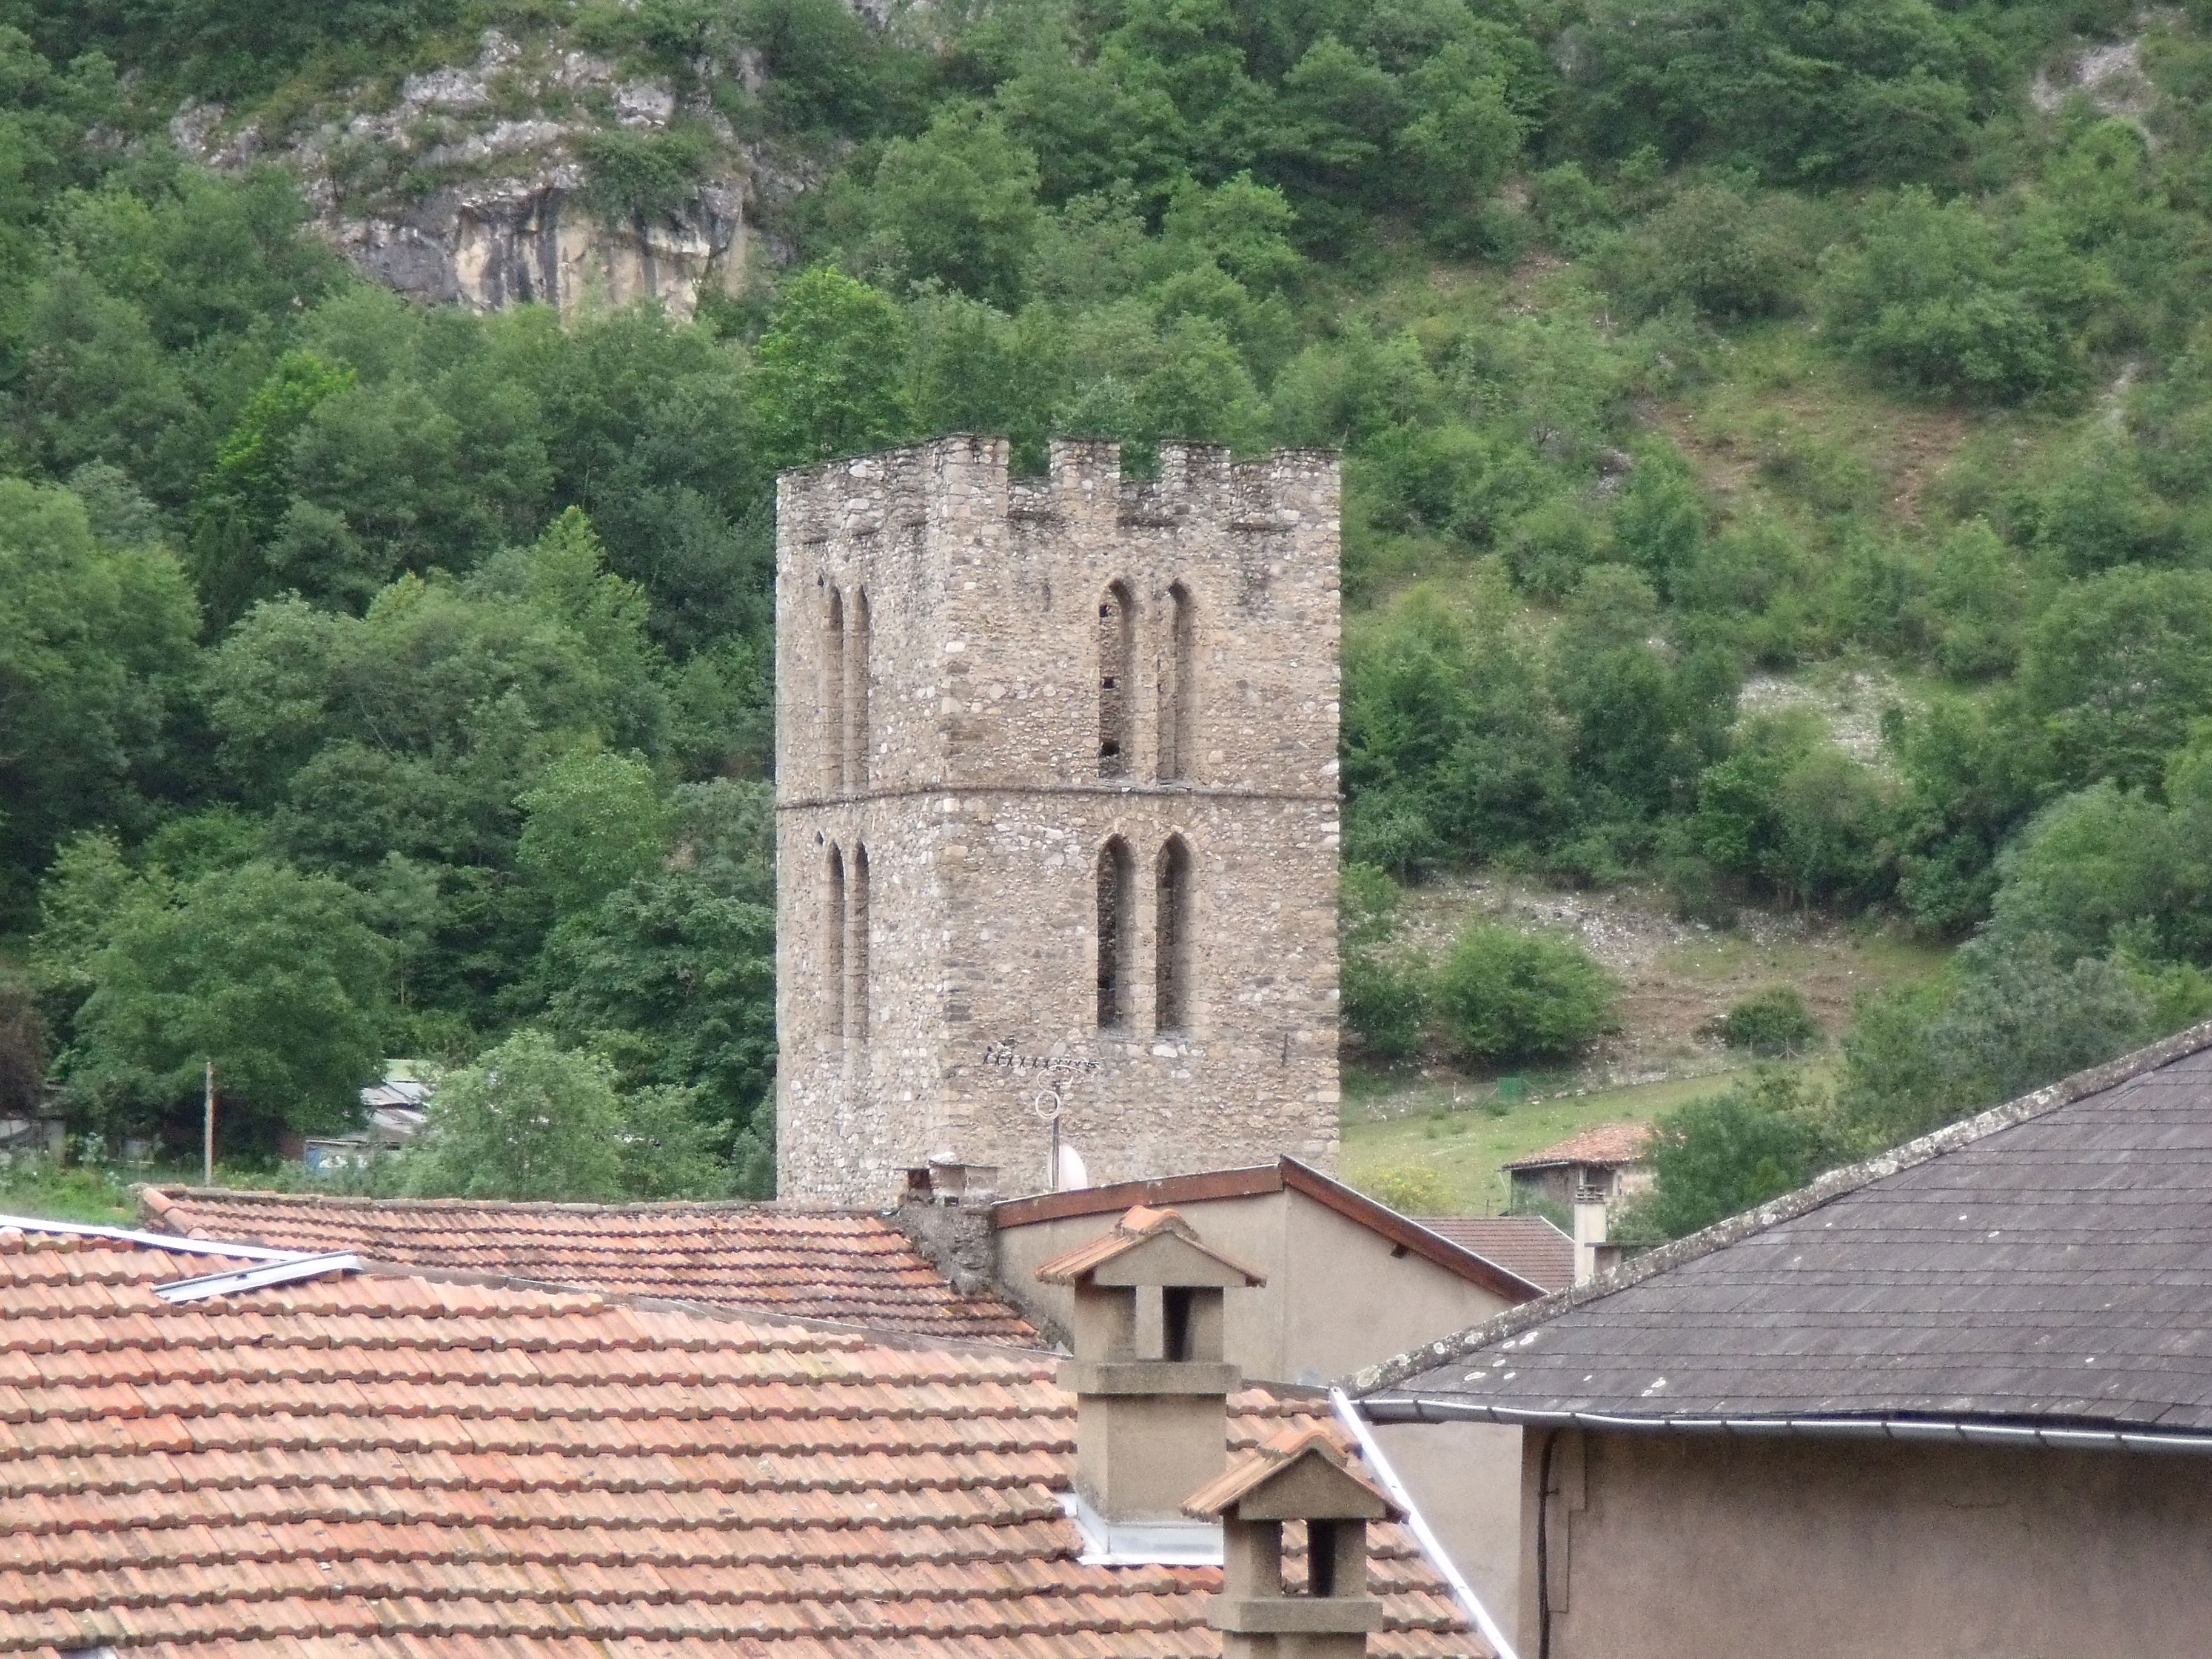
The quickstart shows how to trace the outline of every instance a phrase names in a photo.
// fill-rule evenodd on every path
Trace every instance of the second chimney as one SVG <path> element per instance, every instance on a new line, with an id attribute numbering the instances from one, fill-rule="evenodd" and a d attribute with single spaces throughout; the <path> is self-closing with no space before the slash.
<path id="1" fill-rule="evenodd" d="M 1137 1206 L 1123 1215 L 1110 1231 L 1039 1267 L 1036 1279 L 1073 1291 L 1073 1358 L 1061 1365 L 1061 1379 L 1078 1401 L 1077 1517 L 1103 1558 L 1172 1559 L 1202 1552 L 1218 1560 L 1217 1538 L 1188 1539 L 1193 1522 L 1182 1512 L 1184 1497 L 1226 1463 L 1226 1399 L 1240 1384 L 1239 1370 L 1223 1358 L 1225 1291 L 1264 1285 L 1264 1276 L 1206 1244 L 1177 1211 Z M 1158 1339 L 1139 1347 L 1139 1331 L 1155 1323 L 1139 1316 L 1139 1299 L 1158 1298 Z"/>

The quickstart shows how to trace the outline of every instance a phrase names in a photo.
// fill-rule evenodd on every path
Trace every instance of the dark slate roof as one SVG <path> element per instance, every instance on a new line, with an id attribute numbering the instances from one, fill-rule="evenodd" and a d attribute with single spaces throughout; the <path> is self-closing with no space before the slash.
<path id="1" fill-rule="evenodd" d="M 1702 1419 L 1900 1418 L 2168 1434 L 2212 1432 L 2212 1024 L 2205 1025 L 1818 1181 L 1807 1188 L 1644 1255 L 1594 1283 L 1522 1308 L 1363 1374 L 1359 1389 L 1379 1415 L 1413 1413 L 1421 1401 L 1448 1413 L 1555 1421 L 1580 1414 L 1686 1425 Z"/>

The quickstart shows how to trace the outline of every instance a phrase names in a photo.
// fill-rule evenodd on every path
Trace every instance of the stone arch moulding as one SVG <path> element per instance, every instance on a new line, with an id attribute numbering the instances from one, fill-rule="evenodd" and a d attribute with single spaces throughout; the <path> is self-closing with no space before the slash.
<path id="1" fill-rule="evenodd" d="M 1155 946 L 1153 964 L 1154 1030 L 1158 1034 L 1188 1035 L 1193 1025 L 1197 989 L 1194 966 L 1197 929 L 1197 860 L 1189 843 L 1181 832 L 1170 830 L 1162 841 L 1153 863 Z"/>
<path id="2" fill-rule="evenodd" d="M 1096 1024 L 1101 1031 L 1123 1031 L 1131 1027 L 1134 1006 L 1137 933 L 1136 860 L 1129 842 L 1118 832 L 1105 838 L 1093 865 L 1096 911 Z"/>
<path id="3" fill-rule="evenodd" d="M 830 1036 L 841 1039 L 845 1036 L 847 901 L 845 861 L 839 842 L 830 842 L 825 855 L 821 929 L 823 958 L 821 975 L 825 1030 Z"/>
<path id="4" fill-rule="evenodd" d="M 842 588 L 833 583 L 828 586 L 823 611 L 820 694 L 821 737 L 824 794 L 838 794 L 846 788 L 846 615 Z"/>
<path id="5" fill-rule="evenodd" d="M 1101 590 L 1097 608 L 1098 772 L 1101 777 L 1120 778 L 1130 776 L 1135 733 L 1136 605 L 1129 584 L 1116 577 Z"/>

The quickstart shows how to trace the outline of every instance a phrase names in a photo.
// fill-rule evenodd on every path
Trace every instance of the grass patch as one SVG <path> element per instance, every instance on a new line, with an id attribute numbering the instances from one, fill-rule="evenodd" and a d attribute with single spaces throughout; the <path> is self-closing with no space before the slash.
<path id="1" fill-rule="evenodd" d="M 1355 1188 L 1385 1170 L 1420 1169 L 1434 1172 L 1448 1195 L 1449 1213 L 1494 1214 L 1505 1209 L 1509 1191 L 1498 1165 L 1592 1127 L 1620 1121 L 1649 1121 L 1698 1098 L 1724 1091 L 1735 1073 L 1720 1073 L 1599 1091 L 1581 1097 L 1539 1101 L 1510 1108 L 1501 1115 L 1480 1103 L 1476 1086 L 1435 1085 L 1390 1097 L 1407 1109 L 1382 1120 L 1370 1117 L 1346 1121 L 1341 1127 L 1343 1177 Z"/>

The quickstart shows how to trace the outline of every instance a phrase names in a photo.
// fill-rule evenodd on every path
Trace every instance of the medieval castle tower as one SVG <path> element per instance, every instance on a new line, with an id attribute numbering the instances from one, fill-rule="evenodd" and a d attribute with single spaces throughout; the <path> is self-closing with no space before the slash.
<path id="1" fill-rule="evenodd" d="M 896 1201 L 914 1170 L 935 1168 L 937 1181 L 1017 1194 L 1297 1156 L 1333 1168 L 1336 1152 L 1339 564 L 1339 475 L 1334 455 L 1290 452 L 1242 465 L 1215 447 L 1164 445 L 1158 481 L 1123 481 L 1115 445 L 1055 442 L 1046 479 L 1012 480 L 1005 441 L 967 435 L 787 474 L 779 482 L 777 587 L 779 1189 L 791 1200 L 872 1206 Z"/>

